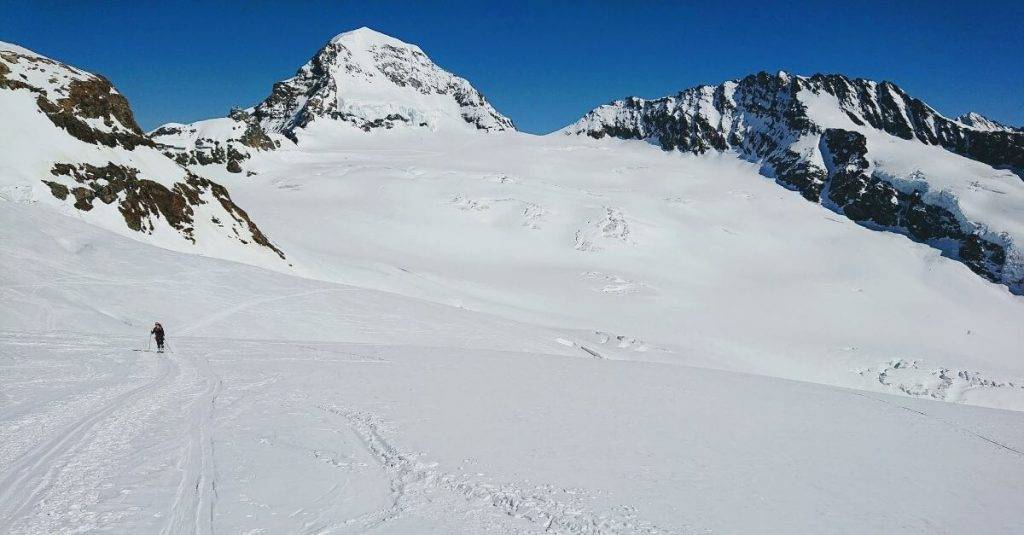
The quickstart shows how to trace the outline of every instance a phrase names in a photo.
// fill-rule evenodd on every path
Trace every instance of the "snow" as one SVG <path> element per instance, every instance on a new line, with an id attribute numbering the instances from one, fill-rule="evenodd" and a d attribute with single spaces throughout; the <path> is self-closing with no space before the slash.
<path id="1" fill-rule="evenodd" d="M 277 143 L 287 144 L 293 129 L 317 128 L 361 131 L 386 128 L 424 128 L 431 131 L 493 131 L 514 130 L 513 122 L 496 111 L 468 81 L 442 69 L 431 61 L 419 47 L 364 27 L 337 35 L 292 77 L 275 85 L 275 93 L 264 102 L 245 111 L 258 115 L 261 125 Z M 157 129 L 156 141 L 180 149 L 192 149 L 210 141 L 237 140 L 246 129 L 246 123 L 228 118 L 215 118 L 189 124 L 167 123 Z M 252 152 L 236 143 L 234 147 L 248 157 Z"/>
<path id="2" fill-rule="evenodd" d="M 638 116 L 637 110 L 631 107 L 626 107 L 625 101 L 616 101 L 609 104 L 597 107 L 578 121 L 558 131 L 562 134 L 580 134 L 600 129 L 603 125 L 623 126 L 628 125 L 639 125 L 642 129 L 642 123 L 636 120 Z M 630 101 L 637 103 L 637 107 L 642 107 L 645 100 L 638 98 L 634 98 Z M 641 130 L 638 134 L 643 138 L 646 134 Z"/>
<path id="3" fill-rule="evenodd" d="M 657 139 L 662 133 L 655 125 L 666 117 L 688 117 L 692 124 L 707 122 L 730 141 L 728 152 L 750 160 L 764 161 L 761 171 L 765 176 L 778 177 L 772 157 L 788 160 L 791 152 L 799 156 L 801 164 L 823 171 L 831 165 L 821 156 L 821 132 L 831 128 L 860 132 L 867 140 L 868 172 L 904 193 L 918 192 L 927 204 L 943 208 L 959 220 L 961 231 L 967 235 L 976 234 L 1005 251 L 1006 261 L 1001 267 L 1000 280 L 1015 289 L 1024 271 L 1024 184 L 1013 171 L 1001 170 L 916 139 L 903 139 L 872 127 L 863 118 L 860 98 L 877 105 L 880 91 L 887 92 L 901 120 L 909 125 L 906 96 L 893 84 L 856 80 L 857 86 L 845 77 L 832 76 L 832 83 L 845 84 L 845 89 L 830 90 L 810 78 L 781 73 L 775 82 L 782 84 L 792 81 L 798 89 L 794 95 L 812 127 L 799 133 L 757 111 L 789 100 L 788 90 L 778 94 L 766 94 L 755 89 L 746 92 L 740 105 L 714 106 L 716 93 L 733 102 L 736 83 L 726 83 L 719 86 L 700 86 L 653 101 L 631 98 L 599 107 L 558 132 L 570 135 L 605 135 L 612 131 L 626 137 L 635 137 L 656 145 L 673 145 L 676 141 Z M 935 119 L 943 117 L 926 106 L 926 127 L 936 128 Z M 961 116 L 960 123 L 978 125 L 986 121 L 982 116 Z M 771 155 L 751 149 L 763 144 L 765 139 L 772 141 Z M 939 243 L 931 244 L 956 256 L 957 246 Z M 821 203 L 841 213 L 842 209 L 834 205 L 825 195 Z M 712 136 L 699 140 L 716 147 Z"/>
<path id="4" fill-rule="evenodd" d="M 248 226 L 238 224 L 208 192 L 202 200 L 204 204 L 194 207 L 194 244 L 155 215 L 155 227 L 148 235 L 127 228 L 124 215 L 118 210 L 123 193 L 117 203 L 107 204 L 97 201 L 88 212 L 73 208 L 74 195 L 67 200 L 56 199 L 42 180 L 59 183 L 71 189 L 82 186 L 71 177 L 51 173 L 55 164 L 106 166 L 110 164 L 139 171 L 138 178 L 153 181 L 170 188 L 188 178 L 188 171 L 153 147 L 137 146 L 133 150 L 88 143 L 74 137 L 54 124 L 36 105 L 37 94 L 26 88 L 0 91 L 0 113 L 5 119 L 5 127 L 0 130 L 0 195 L 23 203 L 42 204 L 87 222 L 130 237 L 175 250 L 216 256 L 255 264 L 280 263 L 283 270 L 288 266 L 274 252 L 262 247 L 240 247 L 240 240 L 253 241 Z M 50 100 L 63 98 L 71 81 L 91 79 L 92 75 L 41 56 L 33 55 L 33 62 L 16 55 L 4 63 L 13 66 L 9 75 L 43 90 Z M 106 126 L 101 119 L 87 119 L 87 124 L 102 131 L 128 131 L 123 125 Z"/>
<path id="5" fill-rule="evenodd" d="M 923 359 L 920 381 L 941 367 L 977 372 L 1001 382 L 1018 381 L 1024 374 L 1019 362 L 1021 302 L 1002 287 L 981 280 L 962 265 L 901 236 L 870 231 L 787 192 L 757 174 L 755 166 L 728 155 L 700 157 L 666 153 L 642 143 L 528 135 L 437 137 L 406 131 L 348 134 L 331 129 L 309 128 L 297 145 L 253 158 L 257 177 L 218 177 L 288 253 L 297 273 L 310 278 L 355 284 L 531 322 L 634 337 L 673 351 L 658 354 L 660 359 L 887 392 L 903 391 L 857 371 L 899 358 Z M 643 291 L 613 292 L 583 273 L 599 272 Z M 956 399 L 985 405 L 990 389 L 982 386 Z M 998 406 L 1024 408 L 1024 396 L 1007 406 L 1000 393 Z M 946 390 L 931 390 L 924 396 L 945 399 Z"/>
<path id="6" fill-rule="evenodd" d="M 467 130 L 501 131 L 514 129 L 511 121 L 496 111 L 468 81 L 440 68 L 418 47 L 364 27 L 337 35 L 291 78 L 278 84 L 286 98 L 284 102 L 270 98 L 256 108 L 263 114 L 262 124 L 268 131 L 283 132 L 291 129 L 299 117 L 309 114 L 315 122 L 339 123 L 350 128 L 380 128 L 409 127 L 433 130 Z"/>
<path id="7" fill-rule="evenodd" d="M 338 34 L 330 40 L 331 43 L 349 46 L 356 51 L 360 51 L 364 53 L 375 47 L 386 45 L 409 49 L 416 52 L 423 53 L 422 49 L 413 44 L 407 43 L 398 39 L 380 32 L 364 26 L 359 28 Z"/>
<path id="8" fill-rule="evenodd" d="M 835 97 L 824 93 L 818 94 L 805 90 L 797 95 L 807 109 L 808 116 L 820 126 L 857 131 L 865 135 L 868 142 L 868 154 L 875 172 L 882 174 L 893 186 L 904 192 L 919 191 L 928 202 L 941 206 L 962 217 L 965 229 L 979 225 L 1003 236 L 1001 240 L 1019 251 L 1024 243 L 1024 181 L 1011 171 L 994 169 L 986 164 L 955 155 L 939 147 L 896 137 L 866 126 L 857 125 L 844 113 Z M 1024 263 L 1018 260 L 1015 269 L 1024 272 Z"/>
<path id="9" fill-rule="evenodd" d="M 975 112 L 970 112 L 957 117 L 956 121 L 962 125 L 978 130 L 985 131 L 998 131 L 1013 132 L 1018 130 L 995 121 Z"/>
<path id="10" fill-rule="evenodd" d="M 0 527 L 13 533 L 116 532 L 635 533 L 740 532 L 957 532 L 983 525 L 987 533 L 1013 533 L 1024 518 L 1016 505 L 1024 490 L 1022 413 L 921 400 L 649 360 L 596 358 L 578 347 L 581 333 L 525 323 L 377 291 L 289 276 L 235 263 L 152 248 L 34 206 L 12 205 L 0 212 L 1 269 L 5 312 L 0 318 L 0 393 Z M 169 353 L 144 352 L 150 318 L 159 318 L 168 329 Z M 596 340 L 585 345 L 599 353 L 603 346 Z"/>
<path id="11" fill-rule="evenodd" d="M 38 57 L 40 55 L 28 49 L 15 44 L 2 41 L 0 41 L 0 51 L 7 51 L 19 54 L 29 56 Z"/>
<path id="12" fill-rule="evenodd" d="M 244 133 L 246 124 L 226 117 L 199 121 L 190 124 L 170 123 L 164 124 L 160 128 L 176 129 L 182 131 L 177 134 L 161 134 L 158 142 L 182 148 L 193 145 L 199 140 L 204 138 L 220 140 L 224 140 L 236 138 Z"/>
<path id="13" fill-rule="evenodd" d="M 334 71 L 339 108 L 366 114 L 397 107 L 461 127 L 363 129 L 321 117 L 294 133 L 297 140 L 245 160 L 252 177 L 208 165 L 196 170 L 223 185 L 289 260 L 240 243 L 211 222 L 219 204 L 209 197 L 195 208 L 197 244 L 160 225 L 152 235 L 128 231 L 115 205 L 98 204 L 86 214 L 54 199 L 42 182 L 55 162 L 129 165 L 169 186 L 187 171 L 148 146 L 129 151 L 84 143 L 53 127 L 26 90 L 0 91 L 0 109 L 15 127 L 0 130 L 0 532 L 18 533 L 354 533 L 893 533 L 1017 532 L 1024 521 L 1024 361 L 1024 301 L 929 247 L 899 235 L 867 229 L 777 186 L 734 153 L 680 154 L 637 141 L 468 129 L 452 102 L 405 88 L 367 70 Z M 829 100 L 801 94 L 815 123 L 865 132 L 873 168 L 904 187 L 949 200 L 968 221 L 986 222 L 1020 244 L 1022 186 L 1011 175 L 931 147 L 858 128 Z M 179 127 L 172 144 L 236 137 L 242 123 L 216 119 Z M 332 39 L 356 56 L 387 45 L 415 54 L 419 49 L 365 28 Z M 155 354 L 146 338 L 153 320 L 167 327 L 169 352 Z M 813 136 L 787 145 L 824 165 Z M 610 125 L 630 111 L 608 106 L 588 117 Z M 711 91 L 670 105 L 710 110 Z M 377 67 L 360 58 L 336 66 Z M 450 76 L 424 60 L 429 76 Z"/>

